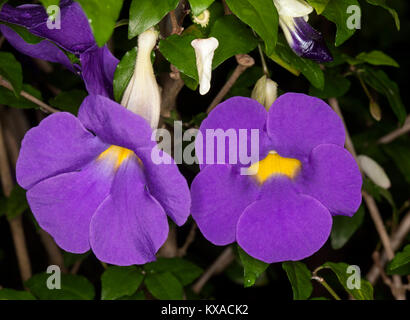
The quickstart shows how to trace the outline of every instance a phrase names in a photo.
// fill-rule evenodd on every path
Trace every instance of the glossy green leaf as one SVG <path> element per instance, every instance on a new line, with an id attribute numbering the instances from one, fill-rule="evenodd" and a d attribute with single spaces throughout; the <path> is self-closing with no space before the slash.
<path id="1" fill-rule="evenodd" d="M 309 90 L 309 94 L 318 97 L 322 99 L 335 98 L 340 97 L 344 95 L 349 91 L 351 83 L 347 78 L 337 73 L 333 72 L 325 72 L 325 79 L 324 86 L 323 90 L 320 90 L 312 86 L 311 86 Z"/>
<path id="2" fill-rule="evenodd" d="M 107 43 L 111 36 L 114 30 L 116 22 L 118 18 L 123 4 L 123 0 L 76 0 L 81 6 L 87 16 L 97 44 L 101 47 Z"/>
<path id="3" fill-rule="evenodd" d="M 337 31 L 336 34 L 335 45 L 338 46 L 345 42 L 347 40 L 355 33 L 356 29 L 350 29 L 347 22 L 352 14 L 348 12 L 348 7 L 353 5 L 360 7 L 360 6 L 357 0 L 330 0 L 324 11 L 322 13 L 326 18 L 336 24 Z"/>
<path id="4" fill-rule="evenodd" d="M 196 65 L 196 60 L 194 48 L 191 46 L 191 42 L 196 38 L 192 35 L 187 35 L 183 36 L 177 35 L 172 35 L 165 39 L 161 40 L 159 44 L 159 48 L 164 57 L 172 64 L 177 67 L 179 71 L 183 73 L 187 76 L 197 81 L 198 81 L 198 75 Z"/>
<path id="5" fill-rule="evenodd" d="M 12 107 L 22 109 L 30 109 L 34 108 L 35 110 L 39 106 L 21 96 L 17 96 L 11 91 L 3 87 L 0 87 L 0 104 L 6 105 Z M 40 100 L 42 100 L 41 92 L 29 85 L 23 84 L 22 89 L 31 95 L 35 97 Z"/>
<path id="6" fill-rule="evenodd" d="M 30 293 L 26 291 L 16 291 L 18 290 L 3 288 L 5 289 L 0 289 L 0 300 L 36 300 L 36 298 Z"/>
<path id="7" fill-rule="evenodd" d="M 350 289 L 348 286 L 349 281 L 349 277 L 353 276 L 353 273 L 348 273 L 349 264 L 344 263 L 340 263 L 326 262 L 322 267 L 331 269 L 336 275 L 340 283 L 348 293 L 349 293 L 357 300 L 373 300 L 373 288 L 369 281 L 361 277 L 360 285 L 360 289 L 355 289 L 357 288 Z"/>
<path id="8" fill-rule="evenodd" d="M 193 15 L 197 16 L 198 15 L 200 14 L 210 6 L 215 0 L 189 0 L 189 1 Z"/>
<path id="9" fill-rule="evenodd" d="M 313 290 L 311 279 L 311 273 L 304 263 L 297 261 L 282 262 L 282 268 L 285 270 L 292 287 L 293 293 L 293 300 L 304 300 L 308 299 L 311 295 Z"/>
<path id="10" fill-rule="evenodd" d="M 331 245 L 333 249 L 338 249 L 342 248 L 359 228 L 362 225 L 365 211 L 362 205 L 353 217 L 341 216 L 333 216 L 333 224 L 331 234 Z"/>
<path id="11" fill-rule="evenodd" d="M 23 77 L 21 64 L 15 59 L 14 55 L 8 52 L 0 52 L 0 76 L 9 81 L 13 88 L 16 97 L 18 96 L 22 88 L 23 82 Z"/>
<path id="12" fill-rule="evenodd" d="M 129 296 L 124 296 L 116 300 L 146 300 L 146 298 L 145 293 L 141 290 L 140 290 L 135 293 Z"/>
<path id="13" fill-rule="evenodd" d="M 21 26 L 17 25 L 9 24 L 11 23 L 1 22 L 0 20 L 0 24 L 3 24 L 12 29 L 26 42 L 30 44 L 36 44 L 44 40 L 44 38 L 39 37 L 31 33 L 25 28 Z"/>
<path id="14" fill-rule="evenodd" d="M 115 71 L 113 84 L 114 90 L 114 97 L 117 102 L 120 102 L 129 82 L 131 79 L 135 69 L 137 53 L 138 49 L 136 47 L 126 53 L 121 60 L 117 66 Z"/>
<path id="15" fill-rule="evenodd" d="M 272 54 L 276 44 L 278 32 L 279 17 L 275 6 L 272 0 L 260 0 L 256 1 L 252 0 L 226 0 L 226 2 L 233 13 L 241 20 L 247 24 L 264 40 L 267 54 Z"/>
<path id="16" fill-rule="evenodd" d="M 170 272 L 177 277 L 183 286 L 190 284 L 202 274 L 203 269 L 199 267 L 191 262 L 185 259 L 179 258 L 158 258 L 157 261 L 146 264 L 143 267 L 147 274 L 153 274 L 166 272 Z"/>
<path id="17" fill-rule="evenodd" d="M 387 97 L 390 106 L 401 124 L 403 124 L 406 118 L 406 110 L 401 98 L 399 88 L 396 82 L 390 79 L 384 71 L 380 70 L 376 70 L 366 66 L 363 76 L 364 81 L 370 86 L 377 91 Z"/>
<path id="18" fill-rule="evenodd" d="M 388 66 L 399 67 L 399 64 L 392 58 L 386 54 L 381 51 L 377 50 L 374 50 L 370 52 L 363 52 L 356 56 L 356 59 L 360 61 L 368 63 L 374 65 L 383 65 Z"/>
<path id="19" fill-rule="evenodd" d="M 396 254 L 392 261 L 391 260 L 387 266 L 387 273 L 390 275 L 394 274 L 405 275 L 409 275 L 410 273 L 410 243 L 409 245 L 405 246 L 403 250 L 400 252 L 396 253 Z"/>
<path id="20" fill-rule="evenodd" d="M 101 278 L 102 287 L 101 300 L 114 300 L 124 296 L 130 296 L 135 293 L 141 284 L 144 278 L 144 276 L 141 269 L 135 266 L 123 267 L 115 266 L 111 266 L 106 269 Z"/>
<path id="21" fill-rule="evenodd" d="M 308 59 L 302 58 L 296 55 L 290 48 L 283 36 L 279 36 L 277 44 L 275 50 L 273 54 L 269 56 L 271 59 L 291 72 L 297 76 L 300 72 L 306 77 L 313 86 L 321 90 L 324 88 L 325 82 L 325 77 L 323 72 L 318 64 Z"/>
<path id="22" fill-rule="evenodd" d="M 218 39 L 219 45 L 215 52 L 213 63 L 213 67 L 214 69 L 228 59 L 237 54 L 246 54 L 255 49 L 257 45 L 257 41 L 250 29 L 249 29 L 238 19 L 232 15 L 228 15 L 220 18 L 215 22 L 211 29 L 209 36 Z"/>
<path id="23" fill-rule="evenodd" d="M 394 9 L 393 9 L 387 5 L 386 0 L 367 0 L 368 3 L 374 5 L 379 6 L 387 10 L 392 16 L 395 22 L 395 23 L 397 30 L 400 30 L 400 20 L 396 10 Z"/>
<path id="24" fill-rule="evenodd" d="M 330 0 L 307 0 L 308 3 L 316 10 L 317 14 L 321 14 L 325 9 Z"/>
<path id="25" fill-rule="evenodd" d="M 128 35 L 129 39 L 131 39 L 145 31 L 160 22 L 165 15 L 176 8 L 178 6 L 179 0 L 133 0 L 131 4 L 129 16 L 129 26 Z"/>
<path id="26" fill-rule="evenodd" d="M 238 246 L 239 257 L 240 257 L 244 270 L 244 287 L 250 287 L 254 285 L 256 281 L 261 275 L 269 266 L 270 265 L 266 263 L 256 259 L 250 256 L 242 249 Z"/>
<path id="27" fill-rule="evenodd" d="M 63 111 L 66 111 L 71 113 L 75 115 L 77 115 L 79 108 L 81 105 L 83 101 L 88 94 L 85 91 L 81 90 L 73 90 L 69 91 L 66 91 L 61 93 L 57 96 L 50 100 L 49 103 L 50 105 Z"/>
<path id="28" fill-rule="evenodd" d="M 165 273 L 160 273 L 148 274 L 144 282 L 146 286 L 148 291 L 156 298 L 162 300 L 182 300 L 183 296 L 183 288 L 180 282 L 172 273 L 168 272 L 163 272 Z"/>
<path id="29" fill-rule="evenodd" d="M 54 274 L 41 273 L 35 275 L 25 283 L 26 287 L 38 298 L 41 300 L 92 300 L 95 295 L 94 286 L 84 277 L 79 275 L 61 274 L 61 289 L 56 289 L 50 290 L 47 286 L 47 279 Z"/>

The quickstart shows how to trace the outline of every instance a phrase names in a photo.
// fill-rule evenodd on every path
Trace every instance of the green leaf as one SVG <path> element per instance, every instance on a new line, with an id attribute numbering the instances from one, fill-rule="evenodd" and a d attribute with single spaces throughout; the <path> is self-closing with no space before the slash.
<path id="1" fill-rule="evenodd" d="M 131 39 L 138 35 L 142 33 L 162 20 L 163 17 L 168 13 L 173 10 L 178 6 L 179 0 L 133 0 L 131 4 L 129 16 L 129 26 L 128 35 L 129 39 Z"/>
<path id="2" fill-rule="evenodd" d="M 347 78 L 343 76 L 336 72 L 325 72 L 325 81 L 323 90 L 320 90 L 312 86 L 311 86 L 309 90 L 309 94 L 318 97 L 322 99 L 335 98 L 340 97 L 344 95 L 349 91 L 351 83 Z"/>
<path id="3" fill-rule="evenodd" d="M 41 0 L 41 2 L 45 8 L 46 8 L 52 5 L 59 5 L 60 1 L 61 0 Z"/>
<path id="4" fill-rule="evenodd" d="M 362 205 L 353 217 L 341 216 L 333 216 L 333 224 L 331 234 L 331 245 L 333 249 L 338 249 L 342 248 L 359 228 L 363 222 L 364 216 L 365 211 Z"/>
<path id="5" fill-rule="evenodd" d="M 192 35 L 188 35 L 182 36 L 174 34 L 160 41 L 159 45 L 159 49 L 163 56 L 181 72 L 187 76 L 197 81 L 198 81 L 198 75 L 196 65 L 196 61 L 194 48 L 191 46 L 191 42 L 196 38 Z"/>
<path id="6" fill-rule="evenodd" d="M 89 256 L 90 252 L 88 252 L 81 254 L 75 254 L 68 252 L 64 251 L 63 254 L 64 262 L 64 266 L 68 268 L 69 268 L 74 265 L 77 261 L 82 261 Z"/>
<path id="7" fill-rule="evenodd" d="M 210 6 L 215 0 L 189 0 L 190 5 L 194 16 L 198 16 L 200 14 Z"/>
<path id="8" fill-rule="evenodd" d="M 311 281 L 311 273 L 304 263 L 297 261 L 282 262 L 282 268 L 286 271 L 287 275 L 292 287 L 293 293 L 293 300 L 306 300 L 312 295 L 313 287 Z"/>
<path id="9" fill-rule="evenodd" d="M 11 192 L 10 197 L 6 198 L 2 198 L 0 202 L 0 215 L 5 213 L 8 219 L 10 220 L 20 215 L 28 209 L 28 204 L 26 198 L 26 191 L 22 188 L 20 186 L 16 185 Z"/>
<path id="10" fill-rule="evenodd" d="M 382 94 L 386 96 L 393 111 L 400 122 L 400 124 L 404 124 L 406 117 L 406 110 L 402 101 L 399 88 L 396 82 L 392 81 L 384 71 L 380 70 L 375 70 L 369 67 L 366 67 L 363 76 L 364 81 L 370 86 L 377 91 Z"/>
<path id="11" fill-rule="evenodd" d="M 111 266 L 106 269 L 101 278 L 102 288 L 101 300 L 114 300 L 124 296 L 130 296 L 135 293 L 141 284 L 144 278 L 140 268 L 133 266 L 125 267 Z"/>
<path id="12" fill-rule="evenodd" d="M 123 0 L 76 0 L 81 6 L 87 16 L 96 41 L 98 46 L 102 47 L 107 43 L 111 36 L 114 30 L 116 22 L 118 18 L 123 4 Z"/>
<path id="13" fill-rule="evenodd" d="M 321 90 L 323 90 L 325 83 L 325 77 L 323 72 L 318 64 L 308 59 L 302 58 L 296 55 L 290 48 L 283 36 L 279 36 L 277 44 L 275 50 L 273 54 L 269 56 L 271 59 L 291 72 L 297 76 L 300 72 L 306 77 L 313 86 Z"/>
<path id="14" fill-rule="evenodd" d="M 382 146 L 383 150 L 387 153 L 394 162 L 402 174 L 405 180 L 410 184 L 410 150 L 407 144 L 401 143 L 401 141 L 393 141 L 395 142 Z"/>
<path id="15" fill-rule="evenodd" d="M 218 39 L 219 45 L 215 52 L 213 63 L 213 67 L 214 69 L 231 57 L 237 54 L 246 54 L 256 48 L 257 44 L 257 40 L 250 29 L 249 29 L 234 16 L 233 15 L 229 15 L 220 18 L 215 22 L 211 29 L 209 36 Z"/>
<path id="16" fill-rule="evenodd" d="M 410 273 L 410 244 L 406 246 L 405 246 L 403 250 L 403 251 L 396 253 L 396 254 L 392 261 L 389 262 L 387 266 L 387 273 L 390 275 L 396 274 L 403 275 L 409 275 Z"/>
<path id="17" fill-rule="evenodd" d="M 269 266 L 270 265 L 266 263 L 256 259 L 248 255 L 243 249 L 238 246 L 239 257 L 240 257 L 244 270 L 244 287 L 250 287 L 254 285 L 256 281 L 259 277 Z"/>
<path id="18" fill-rule="evenodd" d="M 377 6 L 379 6 L 385 9 L 391 14 L 394 19 L 396 26 L 397 30 L 400 30 L 400 20 L 396 10 L 391 8 L 386 4 L 386 0 L 367 0 L 368 3 Z"/>
<path id="19" fill-rule="evenodd" d="M 116 300 L 146 300 L 146 298 L 144 293 L 141 289 L 134 294 L 129 296 L 124 296 Z"/>
<path id="20" fill-rule="evenodd" d="M 191 262 L 187 260 L 180 258 L 158 258 L 157 261 L 146 264 L 143 267 L 147 274 L 153 274 L 166 272 L 170 272 L 177 277 L 183 286 L 185 286 L 191 283 L 201 275 L 204 270 Z"/>
<path id="21" fill-rule="evenodd" d="M 25 285 L 35 296 L 41 300 L 92 300 L 95 295 L 94 287 L 85 277 L 77 275 L 65 274 L 61 274 L 61 289 L 56 289 L 50 290 L 47 286 L 47 280 L 50 276 L 54 276 L 53 274 L 41 273 L 33 276 L 33 277 L 26 281 Z"/>
<path id="22" fill-rule="evenodd" d="M 35 110 L 39 106 L 21 96 L 15 96 L 13 92 L 3 87 L 0 87 L 0 104 L 8 105 L 8 106 L 21 109 L 29 109 L 34 108 Z M 24 83 L 22 89 L 31 95 L 35 97 L 40 100 L 42 100 L 41 92 L 37 90 L 31 86 Z"/>
<path id="23" fill-rule="evenodd" d="M 14 55 L 8 52 L 0 52 L 0 75 L 4 78 L 9 81 L 13 88 L 16 97 L 18 96 L 22 88 L 23 82 L 23 77 L 21 64 L 15 59 Z"/>
<path id="24" fill-rule="evenodd" d="M 373 300 L 373 288 L 371 284 L 365 279 L 361 277 L 360 289 L 349 289 L 348 287 L 349 277 L 355 275 L 351 273 L 347 273 L 349 265 L 345 263 L 340 263 L 326 262 L 322 267 L 331 269 L 336 275 L 339 281 L 346 291 L 352 295 L 356 300 Z"/>
<path id="25" fill-rule="evenodd" d="M 0 24 L 3 24 L 12 29 L 26 42 L 30 44 L 37 44 L 42 41 L 45 39 L 40 37 L 39 37 L 31 33 L 25 28 L 21 26 L 17 25 L 15 25 L 5 22 L 1 22 L 0 20 Z"/>
<path id="26" fill-rule="evenodd" d="M 85 91 L 81 90 L 73 90 L 69 91 L 63 92 L 57 96 L 51 99 L 49 102 L 50 105 L 59 109 L 63 111 L 66 111 L 71 113 L 75 115 L 77 115 L 78 111 L 79 108 L 85 98 L 88 94 Z"/>
<path id="27" fill-rule="evenodd" d="M 316 11 L 319 15 L 324 11 L 326 7 L 329 2 L 329 0 L 307 0 L 307 1 Z"/>
<path id="28" fill-rule="evenodd" d="M 322 14 L 329 20 L 336 24 L 337 29 L 335 43 L 336 46 L 339 46 L 351 37 L 355 33 L 356 29 L 349 29 L 347 22 L 351 14 L 347 13 L 348 6 L 354 5 L 360 7 L 357 0 L 330 0 L 328 4 Z"/>
<path id="29" fill-rule="evenodd" d="M 363 52 L 356 56 L 356 59 L 360 60 L 360 61 L 368 63 L 374 65 L 383 65 L 388 66 L 399 67 L 399 64 L 392 58 L 381 51 L 375 50 L 374 50 L 370 52 Z"/>
<path id="30" fill-rule="evenodd" d="M 4 288 L 0 290 L 0 300 L 36 300 L 36 298 L 30 293 L 26 291 L 16 291 L 18 290 Z"/>
<path id="31" fill-rule="evenodd" d="M 145 280 L 145 284 L 149 292 L 156 298 L 162 300 L 182 300 L 183 296 L 183 288 L 180 282 L 172 273 L 168 272 L 162 273 L 156 273 L 147 275 Z"/>
<path id="32" fill-rule="evenodd" d="M 135 69 L 137 53 L 138 49 L 136 47 L 126 53 L 121 60 L 118 65 L 115 71 L 113 84 L 114 88 L 114 95 L 116 102 L 120 102 L 129 82 L 131 79 Z"/>
<path id="33" fill-rule="evenodd" d="M 260 0 L 256 1 L 252 0 L 226 0 L 226 2 L 233 13 L 241 20 L 247 24 L 264 40 L 267 54 L 272 54 L 276 44 L 278 32 L 279 17 L 275 6 L 272 0 Z"/>

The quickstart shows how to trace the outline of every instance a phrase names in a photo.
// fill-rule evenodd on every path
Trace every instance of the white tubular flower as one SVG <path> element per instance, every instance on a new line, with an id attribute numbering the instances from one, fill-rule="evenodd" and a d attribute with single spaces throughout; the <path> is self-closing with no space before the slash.
<path id="1" fill-rule="evenodd" d="M 148 121 L 153 129 L 157 128 L 159 120 L 161 100 L 160 91 L 154 73 L 151 60 L 151 53 L 155 46 L 159 33 L 152 28 L 139 35 L 138 41 L 138 49 L 135 69 L 132 77 L 124 93 L 121 104 L 131 111 L 139 115 Z"/>
<path id="2" fill-rule="evenodd" d="M 218 47 L 219 43 L 217 39 L 213 37 L 206 39 L 196 39 L 191 42 L 191 44 L 195 51 L 196 57 L 196 63 L 199 77 L 200 91 L 200 95 L 205 95 L 210 89 L 211 84 L 212 68 L 212 63 L 215 51 Z"/>
<path id="3" fill-rule="evenodd" d="M 371 180 L 377 185 L 385 189 L 386 189 L 390 188 L 391 184 L 390 180 L 384 170 L 376 161 L 369 157 L 364 155 L 359 155 L 357 158 L 360 166 L 366 176 L 368 176 L 370 180 Z"/>
<path id="4" fill-rule="evenodd" d="M 302 0 L 273 0 L 274 3 L 277 9 L 280 16 L 297 17 L 304 17 L 310 14 L 313 10 L 313 8 L 306 2 Z"/>
<path id="5" fill-rule="evenodd" d="M 251 97 L 256 100 L 263 105 L 267 111 L 269 110 L 273 103 L 277 98 L 277 83 L 272 80 L 265 75 L 264 75 L 257 81 L 253 90 L 252 93 Z"/>

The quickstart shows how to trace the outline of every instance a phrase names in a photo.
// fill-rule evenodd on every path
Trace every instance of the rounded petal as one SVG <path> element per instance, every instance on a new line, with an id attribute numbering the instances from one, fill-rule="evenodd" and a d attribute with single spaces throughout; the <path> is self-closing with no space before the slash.
<path id="1" fill-rule="evenodd" d="M 313 149 L 307 163 L 303 165 L 302 174 L 298 183 L 301 187 L 301 191 L 314 197 L 327 207 L 333 215 L 342 215 L 353 216 L 358 209 L 361 203 L 361 197 L 362 177 L 357 164 L 352 155 L 345 149 L 336 145 L 324 144 Z"/>
<path id="2" fill-rule="evenodd" d="M 23 188 L 28 189 L 37 183 L 47 178 L 63 173 L 74 171 L 80 169 L 97 157 L 103 151 L 107 148 L 107 145 L 85 129 L 78 119 L 69 113 L 62 112 L 51 115 L 42 121 L 40 125 L 28 131 L 23 140 L 16 168 L 17 181 Z"/>
<path id="3" fill-rule="evenodd" d="M 117 103 L 103 96 L 97 95 L 90 95 L 84 99 L 79 111 L 78 117 L 85 127 L 96 134 L 102 140 L 106 143 L 123 147 L 134 151 L 139 148 L 154 146 L 156 143 L 151 140 L 152 131 L 147 121 L 141 117 L 133 113 Z"/>
<path id="4" fill-rule="evenodd" d="M 202 139 L 196 138 L 195 146 L 197 155 L 200 160 L 200 164 L 201 170 L 210 164 L 228 164 L 237 164 L 248 167 L 249 163 L 240 163 L 241 155 L 250 154 L 251 150 L 251 129 L 258 130 L 259 145 L 258 151 L 262 150 L 266 136 L 265 131 L 267 113 L 263 106 L 253 99 L 242 97 L 233 97 L 218 105 L 201 124 L 200 131 L 202 135 Z M 224 141 L 225 148 L 221 148 L 220 152 L 225 150 L 225 157 L 220 155 L 222 161 L 218 161 L 217 142 L 216 136 L 221 137 Z M 241 129 L 246 131 L 246 143 L 241 148 L 240 132 Z M 231 150 L 232 156 L 235 156 L 233 147 L 229 147 L 230 140 L 236 143 L 236 160 L 231 158 L 231 163 L 229 157 Z M 215 153 L 209 157 L 207 155 L 210 151 Z M 224 132 L 229 139 L 223 136 Z"/>
<path id="5" fill-rule="evenodd" d="M 139 165 L 136 157 L 132 157 L 120 166 L 115 177 L 110 195 L 97 210 L 91 221 L 90 234 L 91 247 L 98 259 L 107 263 L 123 266 L 137 264 L 143 264 L 155 260 L 155 254 L 165 241 L 168 234 L 168 223 L 166 215 L 162 207 L 149 193 L 146 189 L 142 169 Z"/>
<path id="6" fill-rule="evenodd" d="M 259 200 L 247 207 L 237 223 L 237 241 L 240 247 L 253 257 L 267 263 L 271 263 L 292 260 L 300 260 L 313 254 L 323 246 L 330 234 L 332 223 L 332 218 L 328 210 L 317 200 L 309 196 L 295 193 L 293 189 L 287 186 L 290 182 L 280 183 L 272 181 L 268 192 Z"/>
<path id="7" fill-rule="evenodd" d="M 161 205 L 164 209 L 167 215 L 179 226 L 183 225 L 186 221 L 190 213 L 191 203 L 190 191 L 186 180 L 179 171 L 178 167 L 170 156 L 166 152 L 160 151 L 156 146 L 153 148 L 138 149 L 138 157 L 142 160 L 144 167 L 144 172 L 149 192 Z M 158 152 L 164 163 L 157 164 L 152 161 L 152 151 Z"/>
<path id="8" fill-rule="evenodd" d="M 84 253 L 90 249 L 89 238 L 89 230 L 91 218 L 98 207 L 108 195 L 110 189 L 113 176 L 110 171 L 104 170 L 102 162 L 94 162 L 86 168 L 77 172 L 65 173 L 45 180 L 37 184 L 27 192 L 27 199 L 31 209 L 39 225 L 52 236 L 60 247 L 69 252 L 76 253 Z"/>
<path id="9" fill-rule="evenodd" d="M 238 219 L 246 207 L 255 200 L 258 194 L 258 188 L 255 182 L 248 176 L 242 176 L 229 165 L 215 165 L 208 166 L 196 176 L 191 186 L 192 208 L 191 210 L 192 216 L 205 238 L 214 244 L 219 245 L 226 245 L 236 240 L 236 227 Z"/>
<path id="10" fill-rule="evenodd" d="M 267 125 L 267 130 L 275 147 L 276 152 L 285 157 L 295 157 L 301 160 L 306 159 L 314 147 L 324 143 L 332 143 L 340 146 L 344 146 L 345 140 L 345 133 L 342 121 L 336 113 L 332 110 L 330 106 L 320 99 L 303 94 L 297 93 L 286 93 L 278 98 L 269 110 Z"/>

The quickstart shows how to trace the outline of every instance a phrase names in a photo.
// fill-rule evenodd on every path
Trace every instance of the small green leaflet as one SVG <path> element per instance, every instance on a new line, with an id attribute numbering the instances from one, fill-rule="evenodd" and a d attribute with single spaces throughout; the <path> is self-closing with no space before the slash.
<path id="1" fill-rule="evenodd" d="M 121 60 L 118 65 L 115 72 L 113 85 L 114 87 L 114 97 L 117 102 L 120 102 L 129 82 L 131 79 L 135 69 L 137 53 L 138 49 L 136 47 L 126 53 Z"/>
<path id="2" fill-rule="evenodd" d="M 15 96 L 18 97 L 23 85 L 23 77 L 21 64 L 15 59 L 14 55 L 8 52 L 0 52 L 0 75 L 4 78 L 9 81 L 13 88 Z"/>
<path id="3" fill-rule="evenodd" d="M 386 0 L 367 0 L 368 3 L 377 6 L 379 6 L 385 9 L 391 14 L 394 19 L 397 30 L 400 30 L 400 20 L 396 10 L 391 8 L 387 5 Z"/>
<path id="4" fill-rule="evenodd" d="M 308 3 L 316 10 L 317 14 L 319 14 L 320 15 L 325 9 L 330 0 L 307 0 Z"/>
<path id="5" fill-rule="evenodd" d="M 244 269 L 244 287 L 250 287 L 254 285 L 256 281 L 259 277 L 269 266 L 270 265 L 266 263 L 256 259 L 250 256 L 242 249 L 238 246 L 238 253 Z"/>
<path id="6" fill-rule="evenodd" d="M 363 52 L 356 56 L 356 59 L 362 62 L 365 62 L 370 64 L 379 66 L 380 65 L 388 66 L 399 67 L 399 64 L 392 58 L 386 54 L 381 51 L 377 50 L 374 50 L 370 52 Z"/>
<path id="7" fill-rule="evenodd" d="M 183 296 L 183 289 L 182 285 L 176 277 L 172 273 L 168 272 L 158 273 L 146 275 L 145 284 L 149 292 L 156 298 L 162 300 L 182 300 Z"/>
<path id="8" fill-rule="evenodd" d="M 137 290 L 141 284 L 144 278 L 141 268 L 135 266 L 123 267 L 115 266 L 111 266 L 106 269 L 101 278 L 102 287 L 101 300 L 112 300 L 120 298 L 126 296 L 130 296 L 134 294 Z"/>
<path id="9" fill-rule="evenodd" d="M 301 262 L 297 261 L 282 262 L 282 268 L 285 270 L 292 287 L 293 293 L 293 300 L 306 300 L 312 295 L 313 287 L 311 281 L 311 273 L 305 264 Z"/>
<path id="10" fill-rule="evenodd" d="M 406 246 L 405 246 L 403 250 L 400 252 L 396 253 L 396 254 L 392 261 L 391 260 L 387 266 L 387 273 L 390 275 L 396 274 L 403 275 L 409 275 L 410 273 L 410 244 Z"/>
<path id="11" fill-rule="evenodd" d="M 194 16 L 198 16 L 200 14 L 210 6 L 215 0 L 189 0 L 192 12 Z"/>

